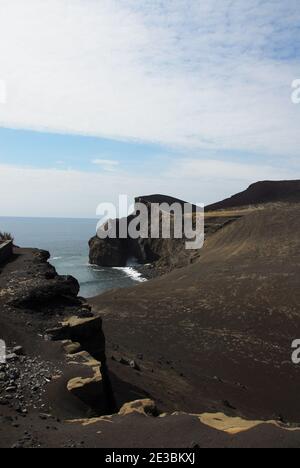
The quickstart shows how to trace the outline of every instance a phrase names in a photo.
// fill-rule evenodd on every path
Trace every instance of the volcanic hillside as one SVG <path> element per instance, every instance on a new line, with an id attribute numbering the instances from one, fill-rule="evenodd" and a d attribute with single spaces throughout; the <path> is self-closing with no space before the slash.
<path id="1" fill-rule="evenodd" d="M 131 289 L 110 292 L 91 300 L 93 307 L 103 317 L 109 352 L 115 357 L 109 365 L 114 374 L 143 388 L 166 410 L 183 410 L 191 412 L 210 411 L 220 411 L 258 418 L 272 418 L 293 421 L 300 421 L 299 393 L 300 389 L 299 368 L 291 363 L 291 345 L 293 340 L 300 338 L 299 285 L 300 263 L 300 204 L 285 204 L 277 206 L 268 205 L 264 210 L 251 210 L 244 216 L 229 224 L 208 238 L 197 262 L 192 265 Z M 142 370 L 135 381 L 127 368 L 117 362 L 123 356 L 138 359 Z M 285 194 L 284 200 L 298 198 L 297 183 L 291 183 L 296 189 L 296 193 Z"/>
<path id="2" fill-rule="evenodd" d="M 223 201 L 207 206 L 206 211 L 212 211 L 240 207 L 245 207 L 251 205 L 261 205 L 266 203 L 287 202 L 295 203 L 300 202 L 300 180 L 296 180 L 294 181 L 264 181 L 253 184 L 246 190 Z"/>

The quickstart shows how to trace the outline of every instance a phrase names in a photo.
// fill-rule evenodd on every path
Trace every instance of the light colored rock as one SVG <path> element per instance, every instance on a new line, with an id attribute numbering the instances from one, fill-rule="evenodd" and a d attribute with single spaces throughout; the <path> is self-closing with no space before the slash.
<path id="1" fill-rule="evenodd" d="M 67 340 L 63 342 L 63 347 L 66 354 L 72 355 L 77 353 L 81 351 L 81 347 L 80 343 L 76 342 L 73 342 L 69 340 Z"/>
<path id="2" fill-rule="evenodd" d="M 16 361 L 18 360 L 18 356 L 14 353 L 10 354 L 9 353 L 6 357 L 6 360 L 7 362 Z"/>
<path id="3" fill-rule="evenodd" d="M 22 346 L 17 346 L 13 348 L 12 353 L 18 355 L 16 356 L 20 356 L 24 354 L 24 351 Z"/>
<path id="4" fill-rule="evenodd" d="M 90 378 L 86 378 L 78 377 L 72 379 L 68 382 L 67 387 L 68 391 L 71 392 L 81 389 L 86 386 L 90 385 L 92 383 L 102 382 L 102 376 L 99 367 L 93 369 L 94 371 L 94 376 Z"/>
<path id="5" fill-rule="evenodd" d="M 111 415 L 106 415 L 108 416 L 94 417 L 96 418 L 83 419 L 67 420 L 66 423 L 73 424 L 80 424 L 83 426 L 88 426 L 96 424 L 100 422 L 104 422 L 113 423 L 113 416 Z"/>
<path id="6" fill-rule="evenodd" d="M 86 351 L 81 351 L 69 356 L 70 359 L 69 364 L 82 364 L 86 366 L 94 368 L 102 366 L 101 365 L 101 363 L 95 359 Z"/>
<path id="7" fill-rule="evenodd" d="M 205 413 L 197 416 L 201 423 L 213 428 L 227 433 L 233 435 L 243 432 L 247 431 L 263 424 L 273 425 L 278 427 L 282 427 L 276 421 L 268 420 L 270 421 L 254 420 L 247 420 L 237 417 L 230 417 L 222 413 Z M 296 430 L 294 429 L 290 429 L 284 428 L 287 430 Z"/>
<path id="8" fill-rule="evenodd" d="M 158 413 L 155 402 L 153 400 L 149 399 L 144 399 L 142 400 L 138 400 L 127 403 L 123 405 L 118 414 L 121 416 L 126 416 L 135 413 L 141 414 L 147 416 L 156 416 Z"/>

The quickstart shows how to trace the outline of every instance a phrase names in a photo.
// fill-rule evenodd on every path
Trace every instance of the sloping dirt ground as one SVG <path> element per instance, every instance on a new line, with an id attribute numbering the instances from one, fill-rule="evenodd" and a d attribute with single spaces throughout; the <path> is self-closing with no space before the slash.
<path id="1" fill-rule="evenodd" d="M 219 231 L 208 239 L 198 262 L 191 266 L 131 289 L 111 292 L 90 300 L 94 309 L 103 316 L 105 334 L 107 338 L 107 356 L 114 356 L 110 366 L 116 375 L 121 375 L 123 381 L 139 382 L 139 387 L 147 389 L 151 397 L 155 399 L 163 410 L 181 410 L 196 413 L 207 411 L 215 412 L 220 411 L 233 415 L 240 415 L 256 419 L 273 419 L 295 423 L 300 422 L 300 368 L 291 362 L 291 345 L 293 340 L 300 337 L 300 291 L 299 287 L 300 269 L 300 205 L 285 205 L 250 213 Z M 122 358 L 136 358 L 142 370 L 137 377 L 132 377 L 132 371 L 118 362 Z"/>

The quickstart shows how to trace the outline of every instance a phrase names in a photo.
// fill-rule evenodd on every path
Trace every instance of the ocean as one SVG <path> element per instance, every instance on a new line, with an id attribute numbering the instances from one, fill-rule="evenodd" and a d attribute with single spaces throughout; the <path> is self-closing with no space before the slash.
<path id="1" fill-rule="evenodd" d="M 97 221 L 96 219 L 65 219 L 43 218 L 18 218 L 0 217 L 0 231 L 10 232 L 15 237 L 15 244 L 21 247 L 30 247 L 42 249 L 49 251 L 51 255 L 50 262 L 56 269 L 59 274 L 64 275 L 72 275 L 80 282 L 80 295 L 84 297 L 89 298 L 115 288 L 129 287 L 145 280 L 142 277 L 134 267 L 134 262 L 132 262 L 125 268 L 106 268 L 93 265 L 90 265 L 88 255 L 89 251 L 88 244 L 89 239 L 95 234 Z"/>

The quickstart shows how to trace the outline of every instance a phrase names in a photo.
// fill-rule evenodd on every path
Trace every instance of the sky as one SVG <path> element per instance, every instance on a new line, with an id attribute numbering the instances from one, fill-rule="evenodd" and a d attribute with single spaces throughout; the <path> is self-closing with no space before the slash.
<path id="1" fill-rule="evenodd" d="M 99 202 L 117 202 L 119 194 L 127 194 L 130 199 L 141 194 L 160 193 L 172 195 L 196 203 L 209 203 L 225 198 L 259 180 L 300 179 L 300 105 L 292 102 L 292 83 L 300 77 L 300 8 L 297 0 L 119 0 L 0 0 L 0 216 L 15 216 L 94 217 Z"/>

